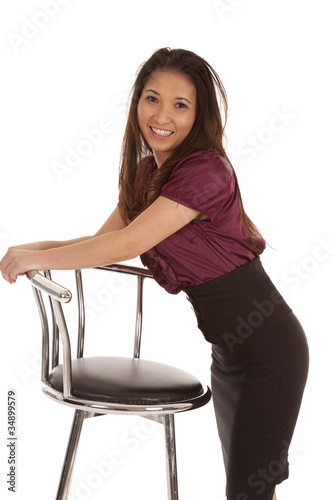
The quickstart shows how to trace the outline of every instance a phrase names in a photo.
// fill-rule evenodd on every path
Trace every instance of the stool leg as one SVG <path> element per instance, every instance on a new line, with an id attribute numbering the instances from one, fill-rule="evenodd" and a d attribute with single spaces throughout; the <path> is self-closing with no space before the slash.
<path id="1" fill-rule="evenodd" d="M 79 410 L 75 410 L 72 426 L 67 448 L 57 493 L 56 500 L 67 500 L 69 492 L 70 485 L 74 464 L 80 436 L 83 422 L 86 416 L 84 411 Z"/>
<path id="2" fill-rule="evenodd" d="M 178 500 L 178 486 L 177 473 L 176 450 L 175 435 L 174 414 L 163 415 L 163 421 L 165 432 L 166 454 L 167 473 L 168 489 L 168 500 Z"/>

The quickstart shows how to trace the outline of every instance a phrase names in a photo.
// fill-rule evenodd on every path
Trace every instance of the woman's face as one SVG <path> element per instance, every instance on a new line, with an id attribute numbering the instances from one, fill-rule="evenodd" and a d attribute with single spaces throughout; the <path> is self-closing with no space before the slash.
<path id="1" fill-rule="evenodd" d="M 163 71 L 156 71 L 151 75 L 142 91 L 137 110 L 139 127 L 145 139 L 153 151 L 158 168 L 169 157 L 172 152 L 189 134 L 195 121 L 196 111 L 196 90 L 194 86 L 186 77 L 179 73 Z"/>

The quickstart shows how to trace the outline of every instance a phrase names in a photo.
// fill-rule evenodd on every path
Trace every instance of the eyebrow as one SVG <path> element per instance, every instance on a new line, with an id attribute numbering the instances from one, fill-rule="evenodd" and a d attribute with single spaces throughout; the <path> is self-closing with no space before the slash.
<path id="1" fill-rule="evenodd" d="M 187 98 L 183 97 L 177 97 L 174 99 L 179 100 L 184 100 L 188 102 L 190 105 L 191 103 Z M 152 89 L 147 89 L 146 92 L 151 92 L 157 95 L 161 95 L 158 92 Z"/>

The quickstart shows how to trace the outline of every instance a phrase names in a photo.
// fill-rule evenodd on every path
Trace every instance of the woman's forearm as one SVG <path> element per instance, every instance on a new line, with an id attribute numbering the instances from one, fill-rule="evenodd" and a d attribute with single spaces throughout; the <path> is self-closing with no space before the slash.
<path id="1" fill-rule="evenodd" d="M 65 270 L 91 268 L 129 260 L 135 258 L 149 250 L 193 220 L 199 213 L 196 209 L 191 209 L 165 197 L 161 196 L 145 210 L 125 228 L 95 236 L 85 241 L 59 248 L 48 249 L 43 252 L 38 252 L 43 269 Z"/>
<path id="2" fill-rule="evenodd" d="M 86 241 L 97 236 L 122 229 L 126 227 L 126 226 L 121 217 L 118 206 L 117 205 L 111 214 L 101 227 L 95 234 L 91 236 L 87 236 L 69 240 L 61 241 L 45 241 L 35 242 L 16 246 L 13 248 L 20 249 L 42 251 L 47 250 L 53 248 L 57 248 L 72 245 Z"/>
<path id="3" fill-rule="evenodd" d="M 85 236 L 87 237 L 82 237 L 74 239 L 62 241 L 46 241 L 34 242 L 26 244 L 14 246 L 17 249 L 35 250 L 40 251 L 47 250 L 53 248 L 57 248 L 75 244 L 85 241 L 93 237 L 91 236 Z"/>
<path id="4" fill-rule="evenodd" d="M 91 268 L 117 262 L 132 259 L 134 255 L 128 246 L 123 230 L 120 230 L 98 236 L 83 239 L 73 240 L 73 244 L 47 249 L 41 252 L 41 257 L 44 269 L 63 270 Z"/>

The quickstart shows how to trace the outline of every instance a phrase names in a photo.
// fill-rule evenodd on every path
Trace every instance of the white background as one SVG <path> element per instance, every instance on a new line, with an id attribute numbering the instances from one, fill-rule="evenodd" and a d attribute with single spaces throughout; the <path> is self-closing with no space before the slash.
<path id="1" fill-rule="evenodd" d="M 1 113 L 1 150 L 0 247 L 1 258 L 10 245 L 45 239 L 68 239 L 93 233 L 101 226 L 117 202 L 119 154 L 125 123 L 127 97 L 139 66 L 155 49 L 165 46 L 190 49 L 207 59 L 220 75 L 228 93 L 229 107 L 227 150 L 237 172 L 246 211 L 270 243 L 261 258 L 266 271 L 298 317 L 307 333 L 311 357 L 309 378 L 290 453 L 291 477 L 277 488 L 278 500 L 331 498 L 332 444 L 332 286 L 333 241 L 331 188 L 332 47 L 330 1 L 200 0 L 171 0 L 167 2 L 86 0 L 56 1 L 15 0 L 1 3 Z M 29 282 L 23 277 L 13 286 L 0 282 L 1 373 L 0 412 L 0 498 L 45 500 L 54 499 L 72 417 L 72 410 L 52 402 L 41 394 L 39 376 L 40 325 Z M 166 499 L 163 441 L 161 429 L 143 424 L 137 419 L 110 416 L 86 421 L 71 489 L 71 500 L 117 498 Z M 165 361 L 188 370 L 210 384 L 210 348 L 196 327 L 196 320 L 184 294 L 170 295 L 148 279 L 145 288 L 145 327 L 141 357 Z M 176 416 L 180 498 L 224 500 L 225 476 L 211 403 L 201 410 Z M 124 281 L 113 281 L 102 273 L 87 271 L 89 310 L 86 353 L 125 352 L 132 332 L 135 285 Z M 18 392 L 17 493 L 7 492 L 7 390 L 13 388 Z M 73 165 L 66 164 L 66 156 L 107 118 L 111 130 Z M 56 279 L 73 289 L 73 274 L 60 272 Z M 119 453 L 123 460 L 110 468 L 113 453 Z M 76 320 L 69 305 L 70 325 Z M 68 167 L 59 174 L 59 163 Z"/>

